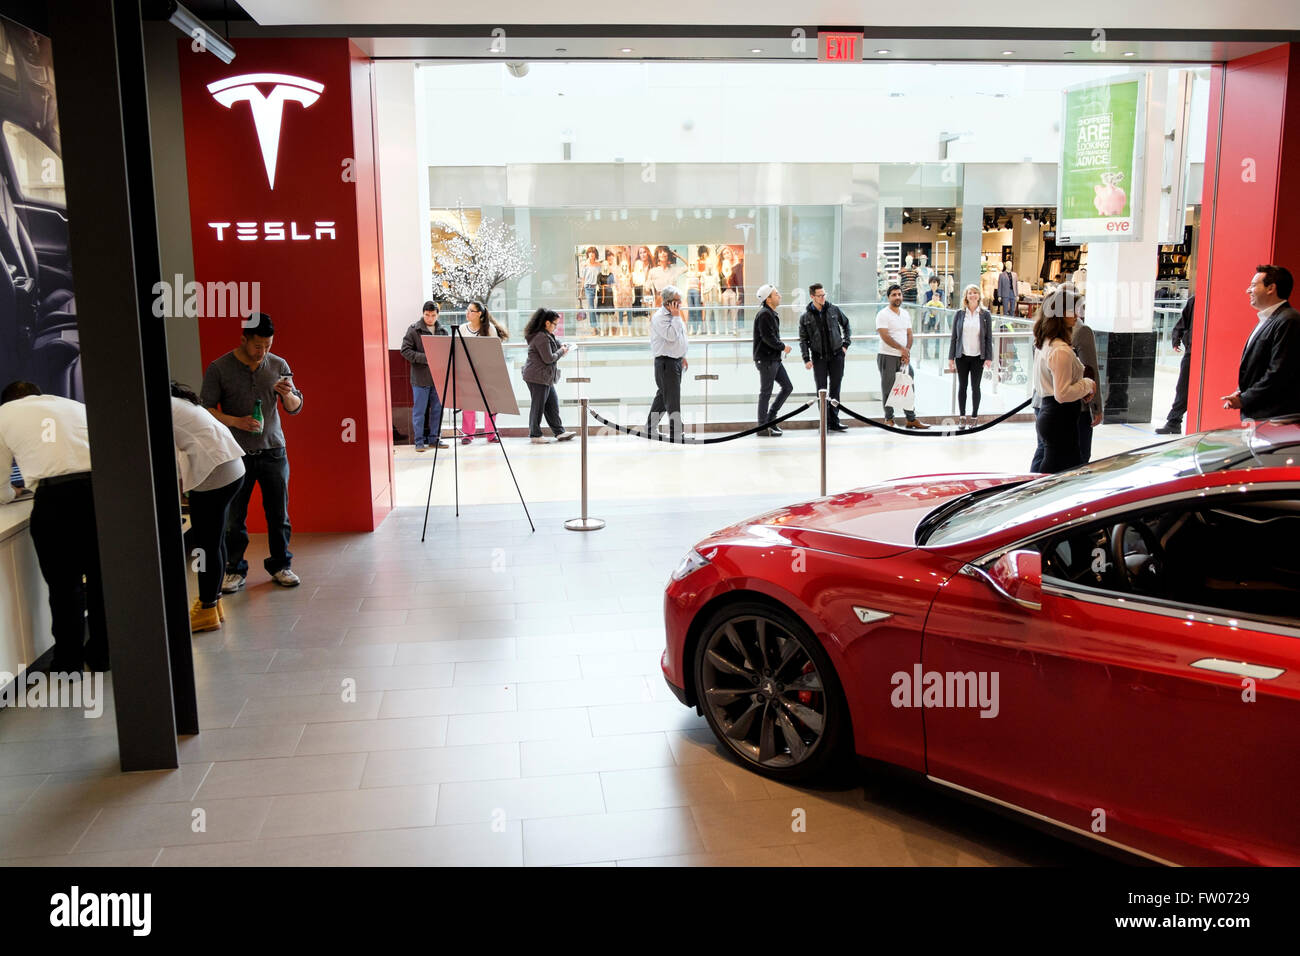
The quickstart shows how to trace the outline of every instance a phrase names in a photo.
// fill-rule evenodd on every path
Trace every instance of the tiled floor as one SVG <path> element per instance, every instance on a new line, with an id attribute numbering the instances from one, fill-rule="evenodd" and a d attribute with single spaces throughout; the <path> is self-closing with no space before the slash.
<path id="1" fill-rule="evenodd" d="M 610 524 L 592 535 L 566 532 L 561 521 L 575 515 L 576 457 L 563 446 L 509 445 L 538 530 L 531 534 L 511 486 L 493 502 L 490 484 L 464 479 L 470 467 L 485 472 L 496 449 L 474 446 L 462 461 L 462 515 L 435 506 L 426 543 L 419 541 L 424 508 L 401 507 L 372 535 L 295 535 L 295 567 L 305 583 L 294 591 L 276 588 L 259 569 L 244 592 L 227 598 L 226 627 L 194 638 L 202 734 L 181 740 L 178 771 L 119 774 L 111 697 L 102 719 L 85 720 L 79 711 L 31 710 L 0 712 L 0 861 L 6 864 L 121 865 L 613 864 L 722 865 L 1095 863 L 1094 855 L 918 786 L 853 775 L 838 787 L 802 789 L 775 784 L 742 769 L 721 754 L 700 716 L 676 703 L 659 674 L 662 586 L 685 549 L 710 530 L 815 489 L 813 436 L 792 436 L 782 444 L 675 449 L 615 442 L 593 448 L 627 489 L 662 490 L 658 500 L 600 492 L 593 509 Z M 959 449 L 953 443 L 837 436 L 832 488 L 867 482 L 891 473 L 1001 467 L 1028 457 L 1026 426 L 1006 426 L 1006 431 Z M 403 502 L 422 499 L 428 459 L 402 450 L 398 495 Z M 1114 426 L 1097 438 L 1101 454 L 1150 441 L 1150 434 Z M 255 536 L 251 551 L 257 568 L 265 540 Z"/>

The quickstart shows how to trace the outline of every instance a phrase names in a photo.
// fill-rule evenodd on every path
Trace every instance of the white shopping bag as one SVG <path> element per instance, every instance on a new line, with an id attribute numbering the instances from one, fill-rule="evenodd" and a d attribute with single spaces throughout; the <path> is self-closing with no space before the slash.
<path id="1" fill-rule="evenodd" d="M 915 389 L 913 379 L 905 367 L 901 367 L 896 374 L 893 386 L 885 403 L 892 408 L 907 411 L 914 411 L 915 399 Z"/>

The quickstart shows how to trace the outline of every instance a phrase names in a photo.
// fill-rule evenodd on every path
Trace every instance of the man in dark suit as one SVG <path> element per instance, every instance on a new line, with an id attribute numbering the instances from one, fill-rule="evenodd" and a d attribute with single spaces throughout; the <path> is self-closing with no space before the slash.
<path id="1" fill-rule="evenodd" d="M 1183 352 L 1176 386 L 1175 397 L 1164 426 L 1155 429 L 1156 434 L 1165 434 L 1176 435 L 1182 433 L 1182 420 L 1187 408 L 1187 403 L 1191 358 L 1190 350 L 1192 325 L 1194 316 L 1195 296 L 1191 295 L 1188 299 L 1181 312 L 1180 318 L 1171 331 L 1171 343 L 1175 352 Z"/>
<path id="2" fill-rule="evenodd" d="M 1300 314 L 1287 301 L 1293 289 L 1293 277 L 1287 268 L 1271 265 L 1259 265 L 1248 292 L 1251 304 L 1258 312 L 1259 321 L 1247 340 L 1239 369 L 1238 390 L 1223 397 L 1224 407 L 1239 409 L 1243 419 L 1262 420 L 1300 413 Z"/>

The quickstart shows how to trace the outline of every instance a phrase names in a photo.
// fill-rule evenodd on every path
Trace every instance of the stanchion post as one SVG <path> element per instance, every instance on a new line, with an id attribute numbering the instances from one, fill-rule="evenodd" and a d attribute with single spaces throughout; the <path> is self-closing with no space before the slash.
<path id="1" fill-rule="evenodd" d="M 581 416 L 580 436 L 581 498 L 581 517 L 565 521 L 565 529 L 573 531 L 594 531 L 605 527 L 605 520 L 588 517 L 588 471 L 587 452 L 588 430 L 588 398 L 582 396 L 580 400 Z"/>
<path id="2" fill-rule="evenodd" d="M 824 497 L 827 493 L 827 404 L 828 392 L 826 388 L 818 389 L 819 430 L 820 450 L 820 494 Z"/>

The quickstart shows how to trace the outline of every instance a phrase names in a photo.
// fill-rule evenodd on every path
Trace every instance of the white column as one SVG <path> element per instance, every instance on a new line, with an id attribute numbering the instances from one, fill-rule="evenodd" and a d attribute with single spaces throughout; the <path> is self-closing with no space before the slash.
<path id="1" fill-rule="evenodd" d="M 415 63 L 383 60 L 374 62 L 376 98 L 376 147 L 383 233 L 384 293 L 390 349 L 397 349 L 408 326 L 418 317 L 422 302 L 428 298 L 431 255 L 429 232 L 427 165 L 421 162 L 423 143 L 420 103 L 423 98 Z"/>
<path id="2" fill-rule="evenodd" d="M 1152 332 L 1159 237 L 1159 221 L 1164 143 L 1164 112 L 1168 81 L 1168 69 L 1161 68 L 1149 71 L 1141 216 L 1139 227 L 1140 240 L 1121 242 L 1089 242 L 1086 273 L 1087 321 L 1096 331 L 1119 332 Z"/>

